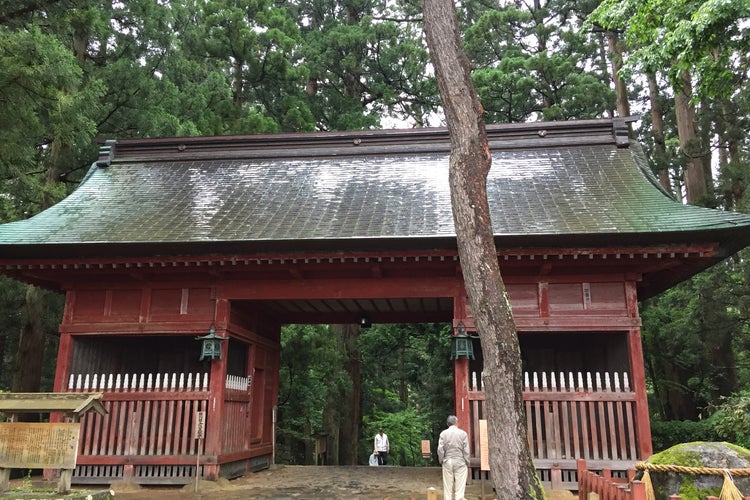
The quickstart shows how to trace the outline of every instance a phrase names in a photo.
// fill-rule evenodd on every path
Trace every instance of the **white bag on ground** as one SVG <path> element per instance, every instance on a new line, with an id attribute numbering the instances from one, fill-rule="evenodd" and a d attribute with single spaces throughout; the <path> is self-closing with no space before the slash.
<path id="1" fill-rule="evenodd" d="M 372 466 L 378 466 L 378 459 L 377 457 L 374 453 L 370 455 L 369 460 L 369 465 Z"/>

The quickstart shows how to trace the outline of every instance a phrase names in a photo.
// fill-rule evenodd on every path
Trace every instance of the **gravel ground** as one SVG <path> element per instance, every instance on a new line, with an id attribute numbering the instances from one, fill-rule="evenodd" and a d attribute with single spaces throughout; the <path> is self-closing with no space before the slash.
<path id="1" fill-rule="evenodd" d="M 249 499 L 270 500 L 443 500 L 441 468 L 437 467 L 410 467 L 326 466 L 277 466 L 232 480 L 202 481 L 196 493 L 194 483 L 186 486 L 145 487 L 127 483 L 120 483 L 102 487 L 73 485 L 76 495 L 67 498 L 81 499 L 92 493 L 113 491 L 115 500 L 245 500 Z M 473 480 L 466 488 L 466 500 L 492 500 L 496 498 L 488 481 Z M 579 498 L 568 491 L 547 491 L 547 500 L 575 500 Z M 12 493 L 8 496 L 0 494 L 0 500 L 10 499 L 51 498 L 30 492 L 25 494 Z M 31 488 L 37 492 L 54 486 L 40 479 L 32 482 L 40 489 Z M 23 486 L 24 480 L 11 480 L 11 488 Z"/>
<path id="2" fill-rule="evenodd" d="M 198 494 L 193 484 L 181 488 L 176 487 L 145 488 L 129 485 L 113 485 L 117 500 L 168 500 L 187 498 L 206 500 L 231 500 L 250 499 L 283 500 L 433 500 L 443 499 L 441 470 L 437 467 L 422 467 L 312 466 L 273 466 L 272 468 L 229 481 L 223 479 L 216 482 L 200 482 Z M 495 498 L 491 484 L 475 480 L 467 486 L 466 500 L 490 500 Z M 571 500 L 578 497 L 566 492 L 548 492 L 548 500 Z"/>

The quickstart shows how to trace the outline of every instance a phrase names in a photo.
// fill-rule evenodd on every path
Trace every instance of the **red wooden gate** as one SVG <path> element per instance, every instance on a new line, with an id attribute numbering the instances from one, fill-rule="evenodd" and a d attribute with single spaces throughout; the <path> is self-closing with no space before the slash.
<path id="1" fill-rule="evenodd" d="M 630 389 L 627 373 L 534 373 L 525 373 L 524 399 L 527 423 L 527 436 L 532 457 L 542 482 L 548 487 L 573 490 L 577 489 L 577 459 L 585 458 L 589 469 L 600 470 L 606 468 L 616 472 L 625 471 L 633 467 L 637 459 L 637 428 L 635 416 L 635 393 Z M 474 440 L 473 449 L 479 450 L 479 420 L 486 418 L 484 411 L 485 392 L 475 372 L 471 378 L 469 390 L 470 412 Z M 478 458 L 473 462 L 478 466 Z"/>

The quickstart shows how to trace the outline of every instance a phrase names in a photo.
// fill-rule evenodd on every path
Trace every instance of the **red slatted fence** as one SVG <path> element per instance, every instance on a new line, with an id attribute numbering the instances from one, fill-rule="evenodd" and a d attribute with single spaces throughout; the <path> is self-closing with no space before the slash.
<path id="1" fill-rule="evenodd" d="M 69 392 L 103 391 L 102 402 L 108 411 L 108 415 L 87 414 L 82 420 L 78 459 L 73 481 L 80 483 L 100 483 L 129 478 L 140 483 L 188 483 L 195 474 L 197 446 L 193 433 L 196 411 L 206 411 L 209 397 L 208 373 L 178 374 L 71 375 L 68 387 Z"/>
<path id="2" fill-rule="evenodd" d="M 576 460 L 583 457 L 594 470 L 609 469 L 621 475 L 641 458 L 637 456 L 637 433 L 635 413 L 635 393 L 630 387 L 627 373 L 548 373 L 526 372 L 524 376 L 525 384 L 523 395 L 527 421 L 527 437 L 534 462 L 543 484 L 549 488 L 575 490 L 577 485 Z M 469 399 L 474 450 L 479 450 L 479 420 L 484 418 L 484 405 L 485 395 L 480 374 L 474 373 L 470 376 Z"/>

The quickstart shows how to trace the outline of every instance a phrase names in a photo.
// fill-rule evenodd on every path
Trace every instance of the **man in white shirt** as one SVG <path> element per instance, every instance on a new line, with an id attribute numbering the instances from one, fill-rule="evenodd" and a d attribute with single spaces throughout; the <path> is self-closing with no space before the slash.
<path id="1" fill-rule="evenodd" d="M 378 465 L 387 465 L 387 457 L 390 449 L 389 443 L 388 436 L 384 433 L 382 428 L 378 428 L 378 432 L 375 436 L 374 441 L 374 449 L 377 454 L 378 461 Z"/>
<path id="2" fill-rule="evenodd" d="M 437 449 L 438 462 L 442 464 L 443 484 L 443 500 L 465 500 L 465 490 L 470 460 L 470 451 L 467 433 L 456 426 L 457 418 L 454 414 L 447 417 L 448 428 L 441 432 Z"/>

